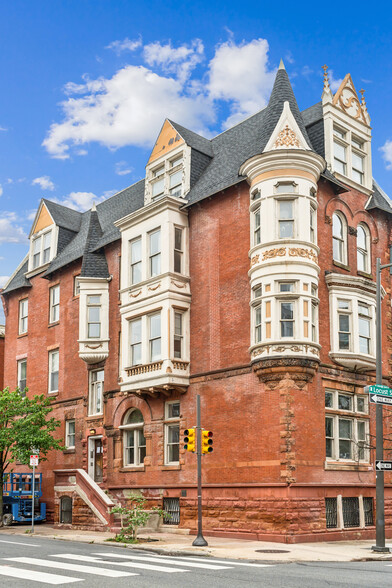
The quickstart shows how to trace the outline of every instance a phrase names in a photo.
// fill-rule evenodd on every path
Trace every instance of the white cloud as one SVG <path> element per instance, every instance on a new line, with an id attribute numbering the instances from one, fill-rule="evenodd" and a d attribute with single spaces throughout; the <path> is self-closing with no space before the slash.
<path id="1" fill-rule="evenodd" d="M 3 288 L 4 286 L 7 282 L 8 281 L 10 276 L 0 276 L 0 288 Z"/>
<path id="2" fill-rule="evenodd" d="M 126 161 L 120 161 L 115 164 L 115 172 L 116 174 L 121 176 L 130 174 L 133 170 L 133 168 L 128 165 Z"/>
<path id="3" fill-rule="evenodd" d="M 0 185 L 0 195 L 1 197 L 3 193 L 3 189 L 1 183 Z"/>
<path id="4" fill-rule="evenodd" d="M 301 71 L 301 73 L 303 76 L 308 78 L 310 75 L 314 73 L 314 69 L 313 71 L 308 65 L 304 65 Z"/>
<path id="5" fill-rule="evenodd" d="M 0 214 L 0 243 L 23 243 L 27 242 L 27 236 L 24 231 L 22 227 L 17 224 L 18 220 L 17 215 L 13 212 L 2 211 Z"/>
<path id="6" fill-rule="evenodd" d="M 342 78 L 336 79 L 334 78 L 333 71 L 331 68 L 328 72 L 329 81 L 332 92 L 336 92 L 339 88 L 343 80 Z"/>
<path id="7" fill-rule="evenodd" d="M 6 132 L 8 129 L 4 127 L 1 127 L 0 125 L 0 133 L 2 131 Z"/>
<path id="8" fill-rule="evenodd" d="M 57 200 L 55 201 L 65 206 L 81 212 L 91 209 L 93 203 L 97 204 L 108 198 L 108 197 L 113 195 L 117 191 L 106 191 L 102 196 L 98 196 L 91 192 L 72 192 L 62 200 Z"/>
<path id="9" fill-rule="evenodd" d="M 293 56 L 291 51 L 287 51 L 284 60 L 290 64 L 296 63 L 295 62 L 295 60 Z"/>
<path id="10" fill-rule="evenodd" d="M 105 47 L 106 49 L 110 49 L 114 51 L 118 56 L 124 51 L 133 51 L 140 47 L 142 44 L 141 38 L 135 40 L 131 40 L 127 38 L 121 41 L 119 40 L 114 41 Z"/>
<path id="11" fill-rule="evenodd" d="M 177 80 L 159 75 L 142 66 L 126 66 L 109 79 L 87 80 L 84 86 L 85 96 L 70 98 L 61 104 L 65 115 L 63 122 L 52 124 L 43 144 L 53 158 L 64 159 L 69 157 L 70 144 L 77 146 L 94 141 L 113 149 L 126 145 L 149 146 L 153 143 L 165 117 L 172 118 L 197 131 L 201 131 L 203 127 L 202 121 L 213 119 L 213 109 L 208 98 L 202 95 L 189 97 L 185 94 L 183 85 Z"/>
<path id="12" fill-rule="evenodd" d="M 56 188 L 49 176 L 41 176 L 43 177 L 38 177 L 33 180 L 31 184 L 40 186 L 42 190 L 47 190 L 52 191 Z"/>
<path id="13" fill-rule="evenodd" d="M 152 43 L 144 47 L 144 54 L 145 60 L 148 65 L 161 67 L 165 73 L 172 73 L 176 75 L 178 79 L 184 81 L 188 79 L 194 69 L 204 58 L 204 45 L 200 39 L 195 39 L 189 45 L 185 44 L 173 49 L 170 42 L 164 45 L 159 42 Z"/>
<path id="14" fill-rule="evenodd" d="M 382 156 L 385 162 L 387 170 L 392 170 L 392 142 L 391 140 L 387 140 L 383 146 L 379 148 L 383 155 Z"/>
<path id="15" fill-rule="evenodd" d="M 225 121 L 224 126 L 228 127 L 265 106 L 274 81 L 275 71 L 270 70 L 268 66 L 268 54 L 269 46 L 267 40 L 261 38 L 237 45 L 230 41 L 221 44 L 217 49 L 215 55 L 209 64 L 209 88 L 210 96 L 215 99 L 229 100 L 231 113 L 230 117 Z"/>

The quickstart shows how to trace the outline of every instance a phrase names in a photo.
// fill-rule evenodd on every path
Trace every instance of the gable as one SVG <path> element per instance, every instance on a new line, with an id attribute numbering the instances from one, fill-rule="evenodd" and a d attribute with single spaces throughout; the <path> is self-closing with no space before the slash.
<path id="1" fill-rule="evenodd" d="M 298 149 L 309 150 L 310 147 L 292 113 L 289 102 L 285 100 L 283 110 L 274 130 L 271 135 L 263 152 L 279 149 Z"/>
<path id="2" fill-rule="evenodd" d="M 35 234 L 44 229 L 54 224 L 54 222 L 50 214 L 45 205 L 46 204 L 42 204 L 41 210 L 39 211 L 35 224 L 33 228 L 32 234 Z"/>
<path id="3" fill-rule="evenodd" d="M 147 164 L 148 165 L 163 155 L 171 151 L 179 146 L 179 145 L 184 144 L 184 141 L 177 131 L 171 124 L 167 119 L 163 126 L 155 144 Z"/>
<path id="4" fill-rule="evenodd" d="M 346 114 L 368 126 L 370 123 L 370 118 L 367 112 L 367 110 L 363 103 L 363 98 L 361 102 L 356 91 L 350 74 L 347 74 L 333 98 L 332 103 Z"/>

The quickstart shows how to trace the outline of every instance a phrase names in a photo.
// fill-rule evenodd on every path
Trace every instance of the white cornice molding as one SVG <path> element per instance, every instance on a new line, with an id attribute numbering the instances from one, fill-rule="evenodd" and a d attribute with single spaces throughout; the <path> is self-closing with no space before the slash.
<path id="1" fill-rule="evenodd" d="M 301 149 L 276 149 L 276 150 L 254 156 L 248 160 L 240 167 L 239 174 L 247 177 L 248 181 L 252 182 L 256 177 L 266 172 L 285 169 L 292 169 L 307 172 L 313 176 L 315 183 L 319 179 L 321 172 L 325 169 L 326 165 L 324 158 L 314 152 Z"/>
<path id="2" fill-rule="evenodd" d="M 165 210 L 173 210 L 181 213 L 185 216 L 187 216 L 187 212 L 182 209 L 182 206 L 187 203 L 186 199 L 173 197 L 174 196 L 166 196 L 148 204 L 128 215 L 114 222 L 114 225 L 122 231 L 127 229 L 151 217 L 157 216 Z"/>

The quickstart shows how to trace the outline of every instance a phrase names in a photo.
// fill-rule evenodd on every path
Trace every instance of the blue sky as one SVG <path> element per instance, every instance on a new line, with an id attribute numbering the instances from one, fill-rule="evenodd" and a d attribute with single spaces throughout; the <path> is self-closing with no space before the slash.
<path id="1" fill-rule="evenodd" d="M 212 136 L 265 106 L 279 61 L 283 56 L 301 110 L 319 101 L 322 90 L 322 65 L 328 64 L 334 90 L 346 73 L 350 72 L 358 91 L 363 86 L 373 128 L 373 174 L 387 193 L 392 195 L 392 49 L 391 27 L 392 13 L 388 2 L 377 2 L 372 13 L 368 2 L 344 3 L 268 2 L 241 1 L 209 2 L 106 0 L 0 0 L 0 74 L 2 82 L 0 97 L 0 287 L 12 273 L 28 250 L 27 238 L 40 198 L 44 197 L 83 210 L 140 179 L 152 145 L 166 116 L 206 136 Z"/>

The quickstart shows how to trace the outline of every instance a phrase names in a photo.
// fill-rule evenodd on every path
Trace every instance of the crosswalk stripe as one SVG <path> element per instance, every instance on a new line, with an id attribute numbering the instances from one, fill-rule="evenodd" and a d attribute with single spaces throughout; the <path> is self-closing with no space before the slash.
<path id="1" fill-rule="evenodd" d="M 225 564 L 229 566 L 238 566 L 261 567 L 274 567 L 274 564 L 258 564 L 236 561 L 236 562 L 225 560 L 218 560 L 214 558 L 213 563 L 221 564 Z M 188 565 L 182 560 L 194 561 L 195 557 L 178 556 L 176 559 L 180 560 L 180 563 L 183 563 L 183 565 Z M 167 558 L 172 556 L 159 556 L 157 557 Z"/>
<path id="2" fill-rule="evenodd" d="M 215 565 L 215 563 L 193 562 L 185 562 L 176 560 L 171 557 L 166 556 L 166 559 L 154 556 L 129 555 L 110 553 L 96 553 L 96 555 L 103 557 L 110 557 L 124 559 L 139 560 L 160 563 L 164 562 L 169 565 L 179 566 L 184 565 L 184 566 L 207 569 L 213 570 L 230 569 L 230 566 Z"/>
<path id="3" fill-rule="evenodd" d="M 47 573 L 40 571 L 32 571 L 34 570 L 16 568 L 11 566 L 0 566 L 0 575 L 5 576 L 44 583 L 54 585 L 58 585 L 67 583 L 76 582 L 82 581 L 82 579 L 65 576 L 54 574 Z"/>
<path id="4" fill-rule="evenodd" d="M 138 575 L 133 573 L 112 570 L 104 568 L 87 566 L 62 562 L 50 561 L 42 559 L 25 557 L 18 557 L 14 558 L 2 558 L 10 561 L 32 565 L 53 568 L 60 568 L 60 569 L 92 574 L 109 577 L 121 577 L 133 575 Z M 79 557 L 77 556 L 73 556 L 74 559 Z"/>
<path id="5" fill-rule="evenodd" d="M 174 573 L 187 572 L 190 570 L 184 569 L 175 569 L 165 566 L 153 565 L 135 562 L 111 562 L 106 562 L 99 558 L 94 558 L 94 557 L 78 555 L 77 558 L 81 561 L 93 563 L 109 564 L 111 566 L 119 566 L 123 567 L 136 568 L 146 570 L 162 572 L 167 573 Z M 75 554 L 56 554 L 51 557 L 59 557 L 67 559 L 75 559 Z"/>
<path id="6" fill-rule="evenodd" d="M 0 540 L 0 543 L 7 543 L 11 544 L 27 546 L 32 547 L 30 546 L 39 547 L 41 546 L 36 544 L 30 543 L 25 543 L 13 541 L 4 540 Z"/>

